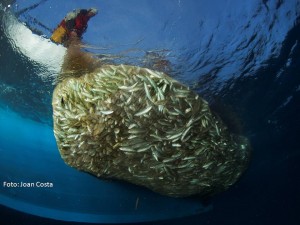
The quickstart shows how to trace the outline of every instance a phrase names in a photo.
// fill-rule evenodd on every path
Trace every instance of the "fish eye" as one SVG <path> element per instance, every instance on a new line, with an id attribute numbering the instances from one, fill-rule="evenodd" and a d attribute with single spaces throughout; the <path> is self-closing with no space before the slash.
<path id="1" fill-rule="evenodd" d="M 61 98 L 61 104 L 63 107 L 65 103 L 64 102 L 64 98 Z"/>

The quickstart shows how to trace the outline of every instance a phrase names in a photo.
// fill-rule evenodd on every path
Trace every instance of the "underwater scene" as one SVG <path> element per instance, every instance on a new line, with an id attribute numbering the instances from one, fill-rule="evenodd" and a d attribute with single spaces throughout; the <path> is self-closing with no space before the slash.
<path id="1" fill-rule="evenodd" d="M 0 0 L 0 224 L 148 224 L 251 225 L 282 224 L 295 225 L 300 223 L 299 210 L 300 191 L 299 170 L 300 150 L 298 139 L 300 132 L 300 0 L 254 0 L 250 1 L 228 0 L 88 0 L 84 1 L 66 0 Z"/>

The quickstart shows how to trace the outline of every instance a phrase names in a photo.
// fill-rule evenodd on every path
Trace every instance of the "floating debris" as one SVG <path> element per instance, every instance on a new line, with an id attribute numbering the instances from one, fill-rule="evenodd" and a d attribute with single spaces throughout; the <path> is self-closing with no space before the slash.
<path id="1" fill-rule="evenodd" d="M 144 68 L 124 65 L 103 65 L 100 69 L 90 72 L 79 77 L 68 77 L 58 83 L 54 91 L 52 104 L 53 108 L 54 133 L 60 153 L 65 162 L 71 166 L 99 177 L 121 179 L 139 185 L 144 186 L 154 191 L 168 196 L 179 197 L 189 196 L 194 194 L 205 195 L 211 195 L 224 190 L 236 182 L 247 166 L 249 158 L 249 144 L 246 138 L 231 134 L 221 120 L 211 112 L 207 102 L 183 85 L 163 73 Z M 139 201 L 138 197 L 136 203 L 136 209 Z"/>

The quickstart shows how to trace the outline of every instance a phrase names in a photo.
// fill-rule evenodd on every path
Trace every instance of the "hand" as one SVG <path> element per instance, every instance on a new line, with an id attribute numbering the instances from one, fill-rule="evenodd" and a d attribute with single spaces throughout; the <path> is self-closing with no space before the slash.
<path id="1" fill-rule="evenodd" d="M 72 29 L 69 35 L 69 38 L 72 39 L 78 38 L 78 34 L 77 34 L 76 30 L 73 29 L 73 31 Z"/>

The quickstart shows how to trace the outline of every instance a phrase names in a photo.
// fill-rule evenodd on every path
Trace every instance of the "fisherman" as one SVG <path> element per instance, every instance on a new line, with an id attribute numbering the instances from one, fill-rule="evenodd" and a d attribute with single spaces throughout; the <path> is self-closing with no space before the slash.
<path id="1" fill-rule="evenodd" d="M 99 11 L 95 8 L 92 8 L 88 9 L 77 9 L 70 12 L 65 17 L 54 31 L 51 37 L 51 40 L 56 43 L 65 45 L 67 48 L 73 40 L 79 40 L 81 39 L 83 34 L 86 30 L 88 25 L 87 24 L 90 18 L 94 17 L 98 12 Z"/>
<path id="2" fill-rule="evenodd" d="M 89 9 L 78 9 L 68 13 L 58 26 L 54 31 L 51 37 L 52 41 L 58 44 L 63 44 L 67 49 L 64 59 L 60 74 L 59 73 L 57 77 L 57 81 L 64 79 L 68 76 L 76 77 L 77 76 L 94 71 L 95 68 L 101 67 L 101 61 L 94 58 L 93 55 L 88 53 L 81 50 L 82 46 L 81 39 L 83 35 L 87 28 L 89 19 L 95 16 L 99 11 L 95 8 L 91 8 Z"/>

